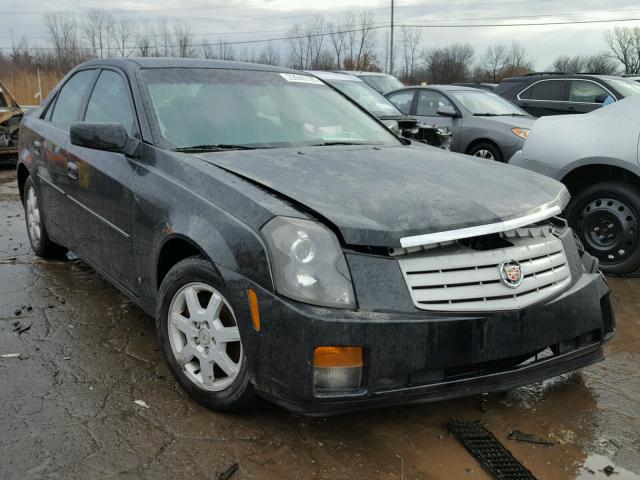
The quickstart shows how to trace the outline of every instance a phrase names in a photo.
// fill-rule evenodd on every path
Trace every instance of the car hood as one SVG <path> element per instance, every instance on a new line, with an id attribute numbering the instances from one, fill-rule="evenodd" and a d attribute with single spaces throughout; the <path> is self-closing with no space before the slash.
<path id="1" fill-rule="evenodd" d="M 494 117 L 473 117 L 479 119 L 490 122 L 508 126 L 512 128 L 518 127 L 523 128 L 531 128 L 536 120 L 536 118 L 529 117 L 509 116 L 498 116 Z"/>
<path id="2" fill-rule="evenodd" d="M 372 147 L 337 146 L 220 152 L 200 154 L 201 159 L 236 174 L 295 202 L 336 227 L 346 244 L 355 245 L 397 247 L 401 245 L 400 238 L 501 222 L 527 215 L 543 205 L 567 196 L 565 187 L 559 182 L 523 169 L 474 157 L 408 146 Z"/>

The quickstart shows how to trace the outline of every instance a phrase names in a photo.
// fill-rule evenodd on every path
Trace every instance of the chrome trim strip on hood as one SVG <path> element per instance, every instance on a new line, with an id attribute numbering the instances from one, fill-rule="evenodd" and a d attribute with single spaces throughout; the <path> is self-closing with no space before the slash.
<path id="1" fill-rule="evenodd" d="M 561 213 L 568 203 L 570 196 L 567 189 L 563 188 L 557 198 L 551 202 L 540 206 L 532 212 L 524 216 L 500 222 L 459 229 L 401 238 L 400 240 L 402 248 L 407 248 L 445 242 L 502 232 L 525 226 L 548 219 Z"/>

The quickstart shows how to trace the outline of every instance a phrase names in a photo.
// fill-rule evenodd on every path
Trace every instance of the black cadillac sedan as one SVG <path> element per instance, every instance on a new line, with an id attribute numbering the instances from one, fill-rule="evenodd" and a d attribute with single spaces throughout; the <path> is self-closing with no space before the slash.
<path id="1" fill-rule="evenodd" d="M 615 332 L 607 287 L 593 259 L 576 246 L 571 230 L 557 217 L 569 199 L 564 185 L 537 174 L 494 162 L 412 146 L 344 96 L 312 76 L 280 68 L 238 63 L 172 59 L 126 59 L 87 62 L 74 69 L 47 98 L 41 110 L 25 118 L 20 135 L 18 178 L 31 245 L 38 256 L 54 257 L 71 250 L 156 319 L 159 345 L 177 382 L 200 403 L 219 410 L 240 410 L 262 396 L 288 408 L 310 414 L 337 413 L 370 406 L 435 400 L 510 388 L 544 379 L 601 360 L 603 343 Z"/>

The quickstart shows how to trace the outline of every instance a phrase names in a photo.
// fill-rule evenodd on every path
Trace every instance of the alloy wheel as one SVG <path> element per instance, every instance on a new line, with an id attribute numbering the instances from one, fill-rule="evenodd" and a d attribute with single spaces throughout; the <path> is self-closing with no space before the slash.
<path id="1" fill-rule="evenodd" d="M 167 327 L 169 340 L 173 354 L 177 362 L 183 369 L 188 379 L 199 387 L 209 391 L 220 391 L 229 387 L 239 375 L 243 359 L 242 345 L 235 315 L 226 299 L 214 288 L 203 283 L 190 283 L 180 288 L 174 296 L 169 307 Z"/>
<path id="2" fill-rule="evenodd" d="M 493 155 L 489 150 L 485 149 L 480 149 L 474 153 L 474 156 L 490 160 L 494 160 L 495 159 Z"/>
<path id="3" fill-rule="evenodd" d="M 38 206 L 38 202 L 35 190 L 32 186 L 28 186 L 26 194 L 26 201 L 25 210 L 27 226 L 30 238 L 36 248 L 40 245 L 42 232 L 40 211 Z"/>

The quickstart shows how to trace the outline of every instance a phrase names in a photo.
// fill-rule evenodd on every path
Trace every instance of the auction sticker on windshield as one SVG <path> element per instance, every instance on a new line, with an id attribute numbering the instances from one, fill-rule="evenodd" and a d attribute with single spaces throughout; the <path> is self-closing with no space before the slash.
<path id="1" fill-rule="evenodd" d="M 295 74 L 285 73 L 279 73 L 283 78 L 289 82 L 307 83 L 323 85 L 323 82 L 316 78 L 311 76 Z"/>

